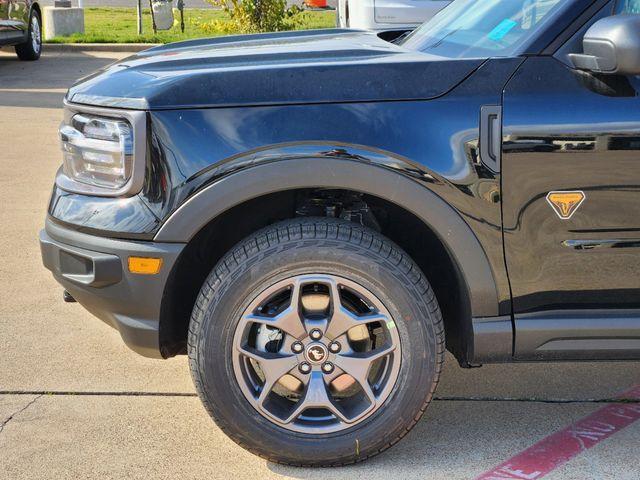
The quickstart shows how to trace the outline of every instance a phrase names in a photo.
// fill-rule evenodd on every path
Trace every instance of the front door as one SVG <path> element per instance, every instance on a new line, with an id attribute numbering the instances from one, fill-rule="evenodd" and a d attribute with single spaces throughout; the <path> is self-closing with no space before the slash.
<path id="1" fill-rule="evenodd" d="M 22 15 L 27 8 L 26 0 L 0 0 L 0 42 L 9 42 L 21 39 L 24 35 L 27 25 Z"/>
<path id="2" fill-rule="evenodd" d="M 10 0 L 0 0 L 0 41 L 2 35 L 7 31 L 8 27 L 8 17 Z"/>
<path id="3" fill-rule="evenodd" d="M 566 47 L 560 55 L 528 58 L 505 88 L 503 112 L 503 159 L 502 182 L 505 255 L 512 292 L 516 332 L 516 358 L 634 358 L 640 350 L 640 77 L 594 75 L 574 70 L 569 64 Z M 615 5 L 612 1 L 600 15 L 611 15 Z M 634 1 L 622 0 L 619 11 L 634 5 Z M 578 48 L 582 43 L 573 41 L 567 48 Z"/>
<path id="4" fill-rule="evenodd" d="M 16 30 L 19 30 L 23 32 L 27 30 L 29 18 L 29 7 L 26 0 L 9 0 L 8 17 L 8 22 L 10 26 Z"/>

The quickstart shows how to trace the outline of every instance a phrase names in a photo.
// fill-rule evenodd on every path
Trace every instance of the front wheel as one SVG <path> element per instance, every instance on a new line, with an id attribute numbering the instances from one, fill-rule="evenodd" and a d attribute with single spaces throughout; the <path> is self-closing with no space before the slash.
<path id="1" fill-rule="evenodd" d="M 41 18 L 37 11 L 33 10 L 30 17 L 27 40 L 23 43 L 16 46 L 15 49 L 17 55 L 20 60 L 29 61 L 38 60 L 40 57 L 42 49 L 42 37 Z"/>
<path id="2" fill-rule="evenodd" d="M 265 228 L 239 244 L 218 263 L 205 282 L 194 307 L 189 330 L 189 352 L 191 371 L 201 400 L 220 428 L 240 445 L 258 455 L 278 463 L 313 466 L 343 465 L 363 460 L 391 447 L 415 425 L 429 403 L 437 383 L 444 355 L 444 336 L 441 316 L 433 291 L 417 265 L 396 245 L 376 232 L 349 222 L 320 218 L 291 220 Z"/>

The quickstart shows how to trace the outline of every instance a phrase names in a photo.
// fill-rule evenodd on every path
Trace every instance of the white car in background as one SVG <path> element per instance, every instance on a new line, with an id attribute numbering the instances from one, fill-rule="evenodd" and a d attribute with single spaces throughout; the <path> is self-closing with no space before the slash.
<path id="1" fill-rule="evenodd" d="M 449 1 L 437 0 L 338 0 L 336 9 L 337 21 L 337 26 L 341 28 L 347 28 L 373 30 L 390 30 L 413 29 L 431 18 L 439 11 L 450 3 Z"/>

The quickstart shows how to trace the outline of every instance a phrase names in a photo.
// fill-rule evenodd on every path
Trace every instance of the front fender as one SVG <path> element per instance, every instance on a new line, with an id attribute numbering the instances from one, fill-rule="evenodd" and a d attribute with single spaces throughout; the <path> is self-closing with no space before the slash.
<path id="1" fill-rule="evenodd" d="M 469 291 L 473 316 L 486 317 L 498 315 L 498 293 L 490 264 L 482 247 L 473 232 L 457 212 L 437 195 L 420 184 L 418 180 L 355 156 L 351 158 L 325 158 L 302 157 L 271 160 L 222 177 L 205 187 L 182 204 L 164 223 L 156 235 L 153 241 L 186 243 L 209 222 L 227 210 L 245 201 L 278 191 L 306 188 L 328 188 L 347 189 L 369 194 L 397 204 L 415 215 L 437 234 L 458 266 Z M 438 181 L 430 176 L 421 174 L 422 181 Z"/>

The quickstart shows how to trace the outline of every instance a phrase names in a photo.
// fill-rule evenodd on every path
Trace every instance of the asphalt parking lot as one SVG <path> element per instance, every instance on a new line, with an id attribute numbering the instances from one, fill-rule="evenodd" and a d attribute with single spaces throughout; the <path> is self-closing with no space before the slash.
<path id="1" fill-rule="evenodd" d="M 0 226 L 0 432 L 0 479 L 71 478 L 289 478 L 312 479 L 393 478 L 474 479 L 502 464 L 504 468 L 481 478 L 536 478 L 563 479 L 640 479 L 640 438 L 639 403 L 617 403 L 616 418 L 627 419 L 611 431 L 603 420 L 608 401 L 640 385 L 639 363 L 585 363 L 498 365 L 463 371 L 449 356 L 436 399 L 415 429 L 396 447 L 363 464 L 337 469 L 314 470 L 284 467 L 256 458 L 231 442 L 211 421 L 195 396 L 185 357 L 162 361 L 145 359 L 126 349 L 116 332 L 92 317 L 78 305 L 62 303 L 62 291 L 41 264 L 37 235 L 42 226 L 54 174 L 61 161 L 57 133 L 64 91 L 74 80 L 127 54 L 99 52 L 82 54 L 49 53 L 36 63 L 19 62 L 11 53 L 0 53 L 0 131 L 3 139 L 0 157 Z M 522 456 L 510 463 L 506 461 L 540 441 L 546 441 L 522 463 Z M 543 440 L 575 424 L 561 442 Z M 549 455 L 567 454 L 556 468 L 548 468 Z"/>

